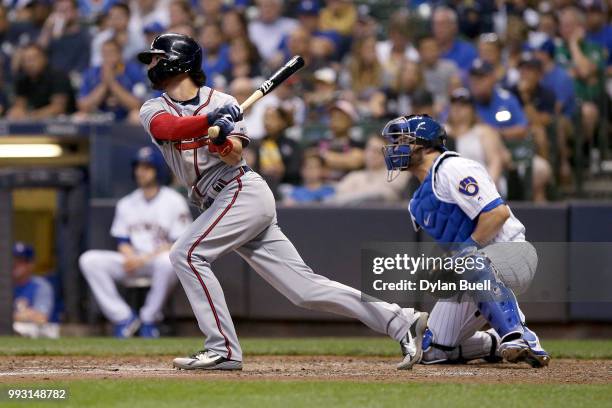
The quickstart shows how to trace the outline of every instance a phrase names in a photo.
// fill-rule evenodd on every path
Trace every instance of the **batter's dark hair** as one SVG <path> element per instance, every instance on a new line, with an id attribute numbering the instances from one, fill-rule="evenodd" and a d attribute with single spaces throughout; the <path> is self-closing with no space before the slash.
<path id="1" fill-rule="evenodd" d="M 198 71 L 200 72 L 189 72 L 188 74 L 191 79 L 193 82 L 197 87 L 201 87 L 205 85 L 207 79 L 206 75 L 203 70 Z"/>

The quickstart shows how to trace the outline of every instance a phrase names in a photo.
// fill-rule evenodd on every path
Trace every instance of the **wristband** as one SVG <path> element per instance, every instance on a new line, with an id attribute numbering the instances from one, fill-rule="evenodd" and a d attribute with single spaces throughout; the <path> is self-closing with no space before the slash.
<path id="1" fill-rule="evenodd" d="M 224 157 L 230 154 L 233 150 L 234 145 L 233 144 L 231 140 L 227 139 L 222 145 L 218 146 L 217 145 L 217 150 L 220 156 Z"/>

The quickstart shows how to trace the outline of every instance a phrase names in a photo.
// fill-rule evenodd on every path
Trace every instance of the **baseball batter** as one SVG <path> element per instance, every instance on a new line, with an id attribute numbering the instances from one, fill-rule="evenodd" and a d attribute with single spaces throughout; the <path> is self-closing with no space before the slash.
<path id="1" fill-rule="evenodd" d="M 472 283 L 491 281 L 491 289 L 466 292 L 436 303 L 429 319 L 429 326 L 423 340 L 424 353 L 423 362 L 460 361 L 495 356 L 497 352 L 509 362 L 525 361 L 533 367 L 547 366 L 550 359 L 534 332 L 528 329 L 514 295 L 525 291 L 533 278 L 537 264 L 537 255 L 533 246 L 525 240 L 525 229 L 500 196 L 486 170 L 481 164 L 461 157 L 445 148 L 446 133 L 440 125 L 426 114 L 395 118 L 384 127 L 383 134 L 390 144 L 383 148 L 390 181 L 401 171 L 409 171 L 420 180 L 421 184 L 414 194 L 409 204 L 409 211 L 416 229 L 421 228 L 443 247 L 453 251 L 455 258 L 481 256 L 486 267 L 465 272 L 462 277 Z M 494 330 L 486 332 L 479 331 L 488 322 Z M 501 343 L 496 351 L 498 337 Z M 437 279 L 443 271 L 437 271 Z"/>
<path id="2" fill-rule="evenodd" d="M 110 235 L 117 240 L 118 251 L 98 250 L 90 250 L 81 255 L 79 262 L 82 271 L 103 313 L 114 325 L 114 335 L 121 338 L 130 337 L 138 330 L 141 337 L 159 337 L 158 323 L 162 318 L 161 310 L 167 295 L 176 282 L 176 277 L 169 259 L 169 250 L 172 244 L 183 232 L 192 220 L 187 203 L 181 195 L 168 187 L 159 185 L 165 165 L 160 153 L 153 147 L 141 148 L 133 161 L 134 175 L 139 188 L 120 200 L 117 205 Z M 151 276 L 151 287 L 147 295 L 145 302 L 138 315 L 132 310 L 117 291 L 116 282 L 139 276 Z"/>
<path id="3" fill-rule="evenodd" d="M 190 200 L 203 211 L 172 247 L 170 259 L 189 300 L 201 330 L 206 337 L 205 348 L 189 357 L 174 359 L 174 366 L 183 369 L 238 370 L 242 368 L 242 352 L 222 289 L 211 269 L 211 263 L 228 252 L 235 251 L 264 279 L 298 306 L 340 314 L 358 319 L 371 328 L 400 342 L 404 357 L 398 368 L 409 369 L 422 357 L 421 338 L 426 328 L 427 314 L 382 302 L 362 302 L 359 291 L 316 274 L 306 265 L 292 244 L 284 235 L 277 224 L 274 198 L 265 181 L 247 166 L 242 157 L 242 150 L 250 141 L 235 98 L 204 86 L 205 76 L 201 69 L 202 50 L 191 37 L 170 33 L 155 37 L 150 50 L 139 54 L 139 60 L 148 66 L 148 75 L 154 87 L 165 91 L 162 96 L 148 101 L 141 108 L 141 121 L 178 179 L 190 189 Z M 214 125 L 221 129 L 219 136 L 213 139 L 208 137 L 208 127 Z"/>

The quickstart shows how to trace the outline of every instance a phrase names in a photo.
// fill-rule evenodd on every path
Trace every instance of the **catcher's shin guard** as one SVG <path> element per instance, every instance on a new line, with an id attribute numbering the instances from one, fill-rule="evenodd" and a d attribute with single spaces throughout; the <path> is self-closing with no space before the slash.
<path id="1" fill-rule="evenodd" d="M 474 290 L 469 293 L 477 304 L 479 311 L 492 327 L 499 335 L 503 341 L 522 336 L 523 332 L 523 328 L 521 315 L 519 307 L 513 292 L 498 279 L 490 261 L 484 256 L 477 254 L 482 260 L 483 268 L 475 268 L 468 271 L 464 274 L 464 278 L 473 283 L 483 283 L 490 282 L 490 289 L 486 290 Z"/>

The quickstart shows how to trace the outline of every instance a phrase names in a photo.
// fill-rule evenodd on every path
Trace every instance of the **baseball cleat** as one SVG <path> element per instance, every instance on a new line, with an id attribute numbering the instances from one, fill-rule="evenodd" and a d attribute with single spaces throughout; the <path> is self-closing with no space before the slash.
<path id="1" fill-rule="evenodd" d="M 207 350 L 203 350 L 195 353 L 188 357 L 182 358 L 175 358 L 173 361 L 173 367 L 180 369 L 191 370 L 242 370 L 242 361 L 230 360 L 217 354 L 212 351 Z"/>
<path id="2" fill-rule="evenodd" d="M 420 362 L 423 355 L 423 335 L 427 329 L 428 313 L 423 312 L 419 312 L 417 318 L 411 325 L 404 339 L 399 343 L 404 357 L 402 362 L 397 365 L 397 370 L 407 370 L 412 368 L 412 366 Z"/>
<path id="3" fill-rule="evenodd" d="M 152 339 L 161 337 L 160 336 L 160 332 L 158 326 L 154 323 L 142 323 L 142 324 L 139 331 L 139 336 L 143 338 L 147 338 Z"/>
<path id="4" fill-rule="evenodd" d="M 134 313 L 131 317 L 125 320 L 114 325 L 113 331 L 113 335 L 117 338 L 129 338 L 133 336 L 137 332 L 141 325 L 141 322 Z"/>
<path id="5" fill-rule="evenodd" d="M 512 363 L 525 362 L 534 368 L 539 368 L 548 366 L 550 359 L 549 355 L 541 346 L 538 338 L 536 334 L 525 327 L 523 337 L 518 339 L 501 343 L 499 350 L 502 357 L 507 361 Z"/>

